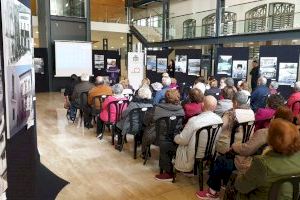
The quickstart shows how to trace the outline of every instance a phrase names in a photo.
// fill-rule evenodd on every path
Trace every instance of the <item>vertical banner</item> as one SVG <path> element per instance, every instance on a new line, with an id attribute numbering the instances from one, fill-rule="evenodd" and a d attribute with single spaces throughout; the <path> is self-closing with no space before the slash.
<path id="1" fill-rule="evenodd" d="M 7 137 L 10 138 L 21 130 L 25 125 L 28 128 L 34 124 L 34 109 L 33 105 L 34 91 L 34 79 L 33 75 L 34 73 L 33 62 L 32 41 L 31 10 L 27 7 L 17 0 L 1 0 L 1 4 L 3 44 L 4 66 L 4 71 L 6 95 L 7 134 Z"/>
<path id="2" fill-rule="evenodd" d="M 144 53 L 130 52 L 128 52 L 128 78 L 130 83 L 136 91 L 140 86 L 141 82 L 144 77 Z"/>

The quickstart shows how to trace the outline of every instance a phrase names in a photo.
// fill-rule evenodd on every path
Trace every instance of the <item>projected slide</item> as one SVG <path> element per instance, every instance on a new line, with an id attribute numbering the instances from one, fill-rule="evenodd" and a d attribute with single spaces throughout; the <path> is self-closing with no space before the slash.
<path id="1" fill-rule="evenodd" d="M 58 77 L 68 77 L 72 75 L 73 74 L 75 74 L 79 76 L 83 73 L 85 73 L 89 75 L 92 75 L 92 45 L 90 42 L 64 41 L 55 41 L 55 67 L 56 71 L 55 76 Z"/>

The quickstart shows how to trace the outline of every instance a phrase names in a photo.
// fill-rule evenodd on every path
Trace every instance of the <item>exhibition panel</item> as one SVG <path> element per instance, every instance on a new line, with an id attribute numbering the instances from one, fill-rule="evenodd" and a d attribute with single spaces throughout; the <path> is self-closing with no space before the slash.
<path id="1" fill-rule="evenodd" d="M 149 78 L 151 82 L 161 82 L 162 73 L 167 72 L 168 61 L 168 57 L 171 51 L 172 50 L 165 50 L 161 51 L 147 51 L 146 62 L 146 70 L 147 68 L 146 74 L 147 78 Z"/>

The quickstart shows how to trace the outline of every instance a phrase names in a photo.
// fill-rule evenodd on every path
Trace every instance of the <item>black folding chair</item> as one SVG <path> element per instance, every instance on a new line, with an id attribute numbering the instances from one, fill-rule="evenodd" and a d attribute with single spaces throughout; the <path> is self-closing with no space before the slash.
<path id="1" fill-rule="evenodd" d="M 125 94 L 124 96 L 130 101 L 132 101 L 133 95 L 134 94 Z"/>
<path id="2" fill-rule="evenodd" d="M 300 200 L 300 193 L 299 189 L 300 181 L 300 176 L 298 175 L 294 176 L 293 176 L 286 178 L 281 179 L 273 183 L 272 184 L 271 189 L 270 187 L 269 195 L 268 199 L 271 200 L 277 200 L 280 194 L 280 190 L 282 185 L 285 183 L 290 183 L 293 188 L 293 196 L 292 200 Z"/>
<path id="3" fill-rule="evenodd" d="M 161 132 L 162 125 L 165 124 L 166 130 L 165 134 L 170 137 L 174 138 L 176 131 L 180 132 L 179 131 L 182 126 L 184 118 L 184 116 L 172 116 L 168 117 L 163 117 L 156 120 L 155 125 L 156 138 L 155 142 L 156 144 L 159 143 L 159 139 Z M 145 155 L 145 159 L 143 164 L 146 165 L 149 155 L 151 155 L 150 149 L 151 145 L 149 145 L 146 149 Z"/>
<path id="4" fill-rule="evenodd" d="M 129 105 L 129 101 L 127 100 L 120 100 L 118 101 L 113 101 L 108 104 L 108 122 L 103 122 L 102 130 L 102 136 L 98 138 L 101 139 L 102 139 L 105 130 L 105 126 L 112 126 L 112 145 L 114 145 L 114 143 L 116 123 L 121 119 L 122 113 L 127 107 Z M 115 119 L 115 121 L 112 121 L 112 115 L 111 111 L 113 106 L 116 108 Z M 100 123 L 100 121 L 96 122 L 99 123 Z"/>
<path id="5" fill-rule="evenodd" d="M 136 159 L 137 149 L 138 143 L 138 139 L 141 138 L 142 125 L 143 123 L 144 117 L 146 113 L 151 107 L 146 107 L 144 108 L 137 108 L 130 111 L 129 116 L 129 124 L 130 122 L 129 132 L 127 132 L 133 135 L 134 135 L 134 153 L 133 158 Z M 122 145 L 120 149 L 120 151 L 122 151 L 126 138 L 127 133 L 124 134 L 122 141 Z M 134 117 L 137 117 L 138 121 L 138 123 L 134 122 Z M 137 129 L 134 129 L 135 124 L 137 127 Z"/>
<path id="6" fill-rule="evenodd" d="M 81 120 L 83 118 L 84 108 L 88 105 L 87 103 L 88 99 L 87 101 L 88 97 L 88 92 L 84 92 L 80 93 L 80 103 L 79 107 L 80 115 Z"/>
<path id="7" fill-rule="evenodd" d="M 195 137 L 196 137 L 195 148 L 195 160 L 194 169 L 194 173 L 196 176 L 198 171 L 199 182 L 199 186 L 200 190 L 203 190 L 203 177 L 204 163 L 207 162 L 213 162 L 215 153 L 214 150 L 217 134 L 218 134 L 221 127 L 222 127 L 223 123 L 219 123 L 221 124 L 217 124 L 208 126 L 202 128 L 197 131 Z M 202 132 L 202 135 L 204 131 L 207 132 L 207 140 L 204 157 L 202 158 L 197 158 L 197 153 L 199 146 L 199 140 Z M 173 182 L 175 182 L 176 176 L 176 169 L 173 178 Z"/>
<path id="8" fill-rule="evenodd" d="M 250 121 L 248 122 L 241 123 L 235 122 L 235 126 L 234 124 L 231 134 L 230 143 L 230 147 L 235 141 L 235 137 L 236 133 L 241 126 L 243 129 L 243 134 L 242 143 L 244 143 L 248 141 L 254 128 L 254 121 Z"/>

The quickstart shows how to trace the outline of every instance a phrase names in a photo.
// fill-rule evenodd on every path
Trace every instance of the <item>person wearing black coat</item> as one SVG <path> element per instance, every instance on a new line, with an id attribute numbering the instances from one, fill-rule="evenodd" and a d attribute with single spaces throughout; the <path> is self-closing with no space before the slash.
<path id="1" fill-rule="evenodd" d="M 252 91 L 255 91 L 256 87 L 257 87 L 257 83 L 258 79 L 260 76 L 260 68 L 257 61 L 255 60 L 253 60 L 252 63 L 253 68 L 252 69 L 250 73 L 251 77 L 251 87 Z"/>
<path id="2" fill-rule="evenodd" d="M 175 61 L 172 59 L 171 59 L 167 68 L 167 72 L 171 78 L 174 78 L 175 76 Z"/>
<path id="3" fill-rule="evenodd" d="M 160 147 L 159 164 L 160 168 L 165 172 L 155 176 L 157 180 L 172 180 L 173 176 L 173 170 L 172 159 L 176 153 L 177 145 L 173 141 L 176 134 L 179 134 L 181 126 L 183 119 L 178 123 L 173 134 L 171 135 L 167 135 L 166 127 L 165 123 L 161 123 L 160 128 L 160 133 L 156 134 L 155 125 L 157 120 L 163 117 L 179 116 L 184 117 L 184 111 L 180 103 L 180 93 L 176 90 L 168 90 L 165 95 L 165 103 L 161 103 L 157 105 L 153 111 L 146 114 L 144 121 L 145 128 L 142 140 L 142 151 L 144 156 L 148 145 L 154 144 Z"/>

